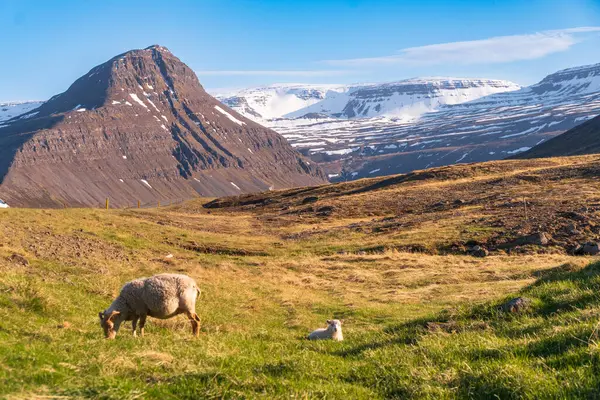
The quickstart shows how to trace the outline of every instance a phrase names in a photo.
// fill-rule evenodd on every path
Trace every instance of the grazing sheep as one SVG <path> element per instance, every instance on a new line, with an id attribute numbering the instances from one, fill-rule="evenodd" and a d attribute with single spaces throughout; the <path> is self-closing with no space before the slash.
<path id="1" fill-rule="evenodd" d="M 316 330 L 309 334 L 308 339 L 313 340 L 330 339 L 338 341 L 342 341 L 343 337 L 341 325 L 341 320 L 327 320 L 328 328 L 321 328 Z"/>
<path id="2" fill-rule="evenodd" d="M 119 295 L 105 311 L 99 313 L 100 323 L 107 339 L 114 339 L 123 321 L 132 321 L 133 336 L 136 336 L 136 327 L 139 319 L 140 325 L 140 335 L 144 336 L 144 328 L 147 316 L 162 319 L 167 319 L 182 313 L 186 314 L 192 325 L 192 331 L 195 336 L 199 336 L 200 320 L 195 311 L 195 303 L 200 294 L 200 290 L 194 280 L 188 276 L 176 274 L 160 274 L 147 278 L 140 278 L 127 283 L 123 287 Z"/>

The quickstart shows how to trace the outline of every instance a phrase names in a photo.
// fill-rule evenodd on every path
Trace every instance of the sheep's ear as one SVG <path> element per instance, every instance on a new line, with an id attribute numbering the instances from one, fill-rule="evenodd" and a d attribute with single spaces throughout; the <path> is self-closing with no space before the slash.
<path id="1" fill-rule="evenodd" d="M 116 316 L 121 314 L 121 312 L 117 311 L 112 311 L 110 315 L 107 318 L 108 321 L 110 321 Z"/>
<path id="2" fill-rule="evenodd" d="M 328 323 L 326 324 L 330 324 L 333 322 L 330 320 L 325 321 Z"/>

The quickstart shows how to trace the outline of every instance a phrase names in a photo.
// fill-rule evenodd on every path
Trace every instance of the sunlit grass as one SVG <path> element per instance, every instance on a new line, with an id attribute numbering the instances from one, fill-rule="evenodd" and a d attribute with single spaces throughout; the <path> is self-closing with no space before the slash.
<path id="1" fill-rule="evenodd" d="M 321 205 L 336 207 L 332 218 L 286 212 L 302 209 L 301 199 L 292 199 L 289 208 L 210 210 L 202 209 L 203 200 L 161 209 L 129 210 L 0 210 L 0 398 L 50 398 L 54 396 L 107 399 L 287 398 L 430 399 L 479 398 L 483 399 L 598 398 L 599 377 L 600 268 L 591 257 L 575 257 L 560 253 L 508 255 L 500 250 L 483 259 L 445 251 L 451 243 L 486 239 L 502 233 L 504 228 L 488 223 L 508 214 L 508 209 L 490 207 L 489 189 L 454 187 L 447 181 L 420 181 L 342 198 L 336 194 L 358 189 L 366 182 L 314 189 Z M 126 280 L 162 272 L 182 272 L 195 278 L 203 291 L 196 308 L 202 320 L 201 338 L 194 339 L 184 316 L 164 321 L 149 319 L 144 338 L 132 338 L 127 322 L 115 341 L 104 340 L 96 315 L 108 306 Z M 526 196 L 549 204 L 561 202 L 566 192 L 589 196 L 581 201 L 592 204 L 598 196 L 597 187 L 576 177 L 542 185 L 529 183 L 501 186 L 492 202 L 499 204 Z M 572 160 L 534 161 L 531 167 L 507 172 L 499 167 L 458 166 L 454 184 L 476 182 L 561 166 Z M 305 335 L 331 318 L 343 319 L 344 342 L 308 342 Z M 531 298 L 531 307 L 521 315 L 498 312 L 498 305 L 517 295 Z M 453 202 L 471 188 L 473 204 L 434 208 L 441 198 Z M 529 224 L 519 210 L 510 209 L 515 225 Z M 15 253 L 27 258 L 29 266 L 8 260 Z M 386 231 L 386 223 L 399 224 Z"/>
<path id="2" fill-rule="evenodd" d="M 266 233 L 246 236 L 229 233 L 237 220 L 198 215 L 184 225 L 177 227 L 178 214 L 163 225 L 160 210 L 152 212 L 81 210 L 10 210 L 1 214 L 3 246 L 0 251 L 0 395 L 22 399 L 45 395 L 102 398 L 196 398 L 209 397 L 252 398 L 295 397 L 364 398 L 483 397 L 495 392 L 510 397 L 583 393 L 596 379 L 583 368 L 596 360 L 595 345 L 586 342 L 594 329 L 597 303 L 592 291 L 566 280 L 535 285 L 542 272 L 568 262 L 576 270 L 588 261 L 557 255 L 516 257 L 500 256 L 478 259 L 461 256 L 418 255 L 391 250 L 378 254 L 338 253 L 338 249 L 366 247 L 363 234 L 320 240 L 285 241 Z M 146 338 L 133 338 L 125 325 L 115 342 L 103 340 L 96 314 L 107 306 L 126 280 L 165 271 L 184 272 L 197 279 L 204 293 L 197 307 L 203 321 L 201 339 L 193 339 L 186 318 L 148 322 Z M 520 318 L 506 318 L 487 312 L 498 298 L 530 286 L 529 295 L 539 298 L 535 311 Z M 306 342 L 305 335 L 332 317 L 343 318 L 346 342 Z M 465 328 L 456 333 L 429 333 L 419 321 L 439 319 L 443 310 L 463 310 L 455 317 Z M 267 256 L 237 256 L 201 253 L 178 245 L 187 241 L 245 250 L 263 250 Z M 566 314 L 540 314 L 551 300 L 573 305 Z M 27 266 L 16 265 L 5 259 L 14 252 L 25 255 L 31 263 Z M 558 371 L 569 368 L 568 377 L 580 376 L 575 388 L 566 385 Z M 242 228 L 253 224 L 242 214 L 239 221 Z M 167 253 L 174 254 L 173 261 L 164 261 Z M 477 320 L 490 327 L 482 330 Z M 565 351 L 557 352 L 564 341 Z"/>

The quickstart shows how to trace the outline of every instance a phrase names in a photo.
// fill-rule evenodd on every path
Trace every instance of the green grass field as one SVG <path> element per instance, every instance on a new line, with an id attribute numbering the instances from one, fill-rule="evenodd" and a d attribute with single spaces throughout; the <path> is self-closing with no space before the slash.
<path id="1" fill-rule="evenodd" d="M 279 222 L 248 211 L 203 210 L 199 201 L 182 206 L 149 210 L 41 210 L 9 209 L 0 211 L 0 399 L 65 398 L 128 399 L 270 398 L 526 399 L 599 398 L 600 265 L 590 257 L 574 257 L 563 253 L 517 254 L 496 253 L 481 259 L 459 254 L 412 253 L 395 249 L 414 242 L 424 243 L 468 235 L 489 235 L 494 231 L 466 224 L 463 214 L 452 211 L 447 218 L 426 218 L 422 224 L 411 224 L 391 233 L 342 228 L 371 218 L 350 217 Z M 196 308 L 203 322 L 200 338 L 193 338 L 185 316 L 166 321 L 148 320 L 145 337 L 132 338 L 127 322 L 114 341 L 105 340 L 96 315 L 108 306 L 126 280 L 168 271 L 188 274 L 196 279 L 203 292 Z M 344 319 L 344 342 L 309 342 L 305 336 L 330 318 Z M 532 299 L 531 307 L 521 315 L 498 311 L 498 305 L 517 295 Z M 13 254 L 24 255 L 29 266 L 10 258 Z M 368 247 L 385 250 L 361 251 Z"/>

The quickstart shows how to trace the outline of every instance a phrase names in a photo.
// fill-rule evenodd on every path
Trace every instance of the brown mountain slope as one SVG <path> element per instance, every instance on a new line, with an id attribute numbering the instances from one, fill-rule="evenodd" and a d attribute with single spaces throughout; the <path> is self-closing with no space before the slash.
<path id="1" fill-rule="evenodd" d="M 534 147 L 530 150 L 512 157 L 516 159 L 537 158 L 591 154 L 600 153 L 600 116 L 592 119 L 546 142 Z"/>
<path id="2" fill-rule="evenodd" d="M 205 203 L 193 200 L 175 208 L 180 211 L 194 214 L 209 210 L 215 218 L 222 212 L 228 215 L 236 211 L 255 215 L 257 222 L 284 240 L 306 240 L 338 246 L 337 250 L 349 251 L 382 252 L 386 250 L 415 251 L 436 254 L 464 254 L 470 245 L 478 244 L 499 255 L 505 252 L 524 252 L 577 253 L 579 245 L 589 242 L 600 242 L 600 187 L 596 184 L 600 171 L 600 157 L 596 155 L 523 160 L 508 160 L 449 166 L 417 171 L 408 174 L 357 180 L 350 182 L 221 198 Z M 353 239 L 355 246 L 348 246 Z"/>
<path id="3" fill-rule="evenodd" d="M 219 196 L 327 182 L 322 171 L 303 158 L 277 133 L 239 115 L 206 93 L 192 70 L 162 46 L 152 46 L 143 50 L 134 50 L 120 55 L 93 69 L 73 83 L 67 91 L 52 98 L 36 110 L 7 122 L 0 129 L 0 197 L 12 206 L 97 206 L 108 196 L 114 206 L 134 205 L 137 200 L 144 202 L 201 196 Z"/>

